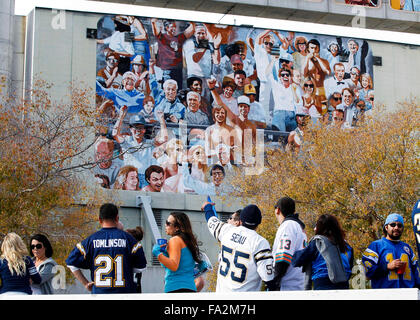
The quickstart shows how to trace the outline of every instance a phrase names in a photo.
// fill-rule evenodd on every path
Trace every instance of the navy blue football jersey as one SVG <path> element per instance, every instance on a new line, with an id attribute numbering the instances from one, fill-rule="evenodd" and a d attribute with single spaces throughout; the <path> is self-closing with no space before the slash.
<path id="1" fill-rule="evenodd" d="M 141 272 L 146 266 L 146 261 L 143 249 L 140 243 L 133 237 L 125 231 L 114 228 L 103 228 L 76 245 L 66 260 L 68 268 L 89 269 L 91 273 L 91 279 L 94 283 L 92 290 L 93 294 L 116 293 L 136 293 L 136 285 L 134 281 L 133 272 Z"/>
<path id="2" fill-rule="evenodd" d="M 420 256 L 420 200 L 418 200 L 414 206 L 412 212 L 412 217 L 413 231 L 415 236 L 417 248 L 417 255 Z"/>

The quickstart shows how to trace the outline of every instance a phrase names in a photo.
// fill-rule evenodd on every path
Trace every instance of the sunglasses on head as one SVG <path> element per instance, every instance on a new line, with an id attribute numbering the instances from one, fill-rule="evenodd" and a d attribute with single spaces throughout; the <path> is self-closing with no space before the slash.
<path id="1" fill-rule="evenodd" d="M 44 246 L 41 244 L 37 244 L 35 245 L 30 245 L 31 250 L 34 250 L 36 247 L 36 249 L 40 249 Z"/>
<path id="2" fill-rule="evenodd" d="M 394 228 L 395 227 L 397 226 L 399 228 L 403 228 L 403 225 L 401 223 L 397 223 L 393 222 L 394 223 L 389 223 L 390 226 Z"/>

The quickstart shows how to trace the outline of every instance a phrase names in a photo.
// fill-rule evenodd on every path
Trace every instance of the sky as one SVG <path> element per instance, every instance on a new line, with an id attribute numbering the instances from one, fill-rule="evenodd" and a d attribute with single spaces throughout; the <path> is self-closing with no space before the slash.
<path id="1" fill-rule="evenodd" d="M 215 23 L 238 25 L 244 24 L 249 25 L 249 17 L 234 15 L 226 15 L 214 13 L 192 11 L 160 8 L 104 2 L 81 0 L 15 0 L 15 15 L 26 15 L 36 6 L 70 10 L 116 14 L 127 14 L 148 17 L 169 18 L 181 20 L 188 20 Z M 334 26 L 333 31 L 330 26 L 326 25 L 302 22 L 294 22 L 289 20 L 269 19 L 254 17 L 252 21 L 253 26 L 256 27 L 313 33 L 315 29 L 317 34 L 330 34 L 339 35 L 345 37 L 354 37 L 367 39 L 420 45 L 420 34 L 386 31 L 369 29 Z"/>

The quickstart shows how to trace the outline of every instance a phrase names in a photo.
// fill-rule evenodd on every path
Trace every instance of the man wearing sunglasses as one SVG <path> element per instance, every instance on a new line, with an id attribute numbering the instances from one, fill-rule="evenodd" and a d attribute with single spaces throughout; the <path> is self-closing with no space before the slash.
<path id="1" fill-rule="evenodd" d="M 396 213 L 391 213 L 386 219 L 383 229 L 384 237 L 379 240 L 373 241 L 364 252 L 362 258 L 362 262 L 365 268 L 366 276 L 371 280 L 372 288 L 409 288 L 420 287 L 420 282 L 418 270 L 418 262 L 416 256 L 411 247 L 400 239 L 404 230 L 404 221 L 402 216 Z"/>

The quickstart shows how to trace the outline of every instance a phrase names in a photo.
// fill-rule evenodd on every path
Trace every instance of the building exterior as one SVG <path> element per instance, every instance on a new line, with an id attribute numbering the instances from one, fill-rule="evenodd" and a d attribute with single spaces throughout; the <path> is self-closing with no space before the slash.
<path id="1" fill-rule="evenodd" d="M 3 1 L 0 10 L 0 14 L 5 14 L 14 28 L 9 33 L 2 31 L 1 35 L 5 40 L 0 43 L 9 53 L 3 60 L 7 60 L 8 64 L 0 64 L 0 72 L 6 75 L 13 90 L 23 96 L 24 89 L 30 89 L 34 80 L 42 74 L 42 78 L 55 84 L 54 98 L 61 98 L 67 94 L 68 84 L 73 81 L 81 81 L 94 89 L 97 72 L 98 47 L 95 34 L 98 30 L 98 22 L 107 14 L 75 11 L 57 10 L 50 8 L 36 8 L 26 17 L 14 16 Z M 200 210 L 202 202 L 206 200 L 206 195 L 194 195 L 183 193 L 149 193 L 138 191 L 110 191 L 117 198 L 122 210 L 121 219 L 125 227 L 129 228 L 141 225 L 145 230 L 145 237 L 143 243 L 149 264 L 143 283 L 144 292 L 162 292 L 163 284 L 163 271 L 158 262 L 152 258 L 151 250 L 154 243 L 153 233 L 146 215 L 144 205 L 139 204 L 139 196 L 143 195 L 150 196 L 154 219 L 161 234 L 164 234 L 164 223 L 171 211 L 184 211 L 188 213 L 202 248 L 215 265 L 220 245 L 209 235 L 203 214 Z M 384 104 L 390 109 L 399 102 L 417 94 L 416 89 L 420 87 L 420 81 L 416 71 L 420 69 L 420 46 L 410 45 L 402 43 L 368 40 L 372 56 L 372 67 L 375 89 L 375 104 Z M 288 12 L 292 15 L 302 15 L 306 12 L 316 17 L 326 12 L 331 13 L 331 19 L 324 18 L 323 22 L 329 24 L 339 20 L 337 15 L 343 14 L 340 5 L 328 6 L 314 2 L 306 3 L 305 11 L 297 10 L 303 1 L 284 1 L 283 5 L 271 5 L 279 8 L 279 12 Z M 413 32 L 418 31 L 419 15 L 401 18 L 402 12 L 392 12 L 383 6 L 382 14 L 372 11 L 372 19 L 381 20 L 383 25 L 399 18 L 406 24 L 404 31 Z M 224 220 L 232 212 L 247 204 L 247 200 L 233 199 L 225 201 L 215 196 L 217 210 Z M 232 5 L 241 2 L 244 7 L 248 1 L 231 1 Z M 83 292 L 78 288 L 73 286 L 70 290 Z M 283 6 L 290 6 L 288 11 Z M 240 13 L 246 14 L 245 8 Z M 219 1 L 209 1 L 215 4 Z M 252 2 L 257 5 L 258 0 Z M 91 97 L 94 104 L 95 97 Z M 155 279 L 162 279 L 160 283 Z M 200 5 L 205 5 L 203 0 Z"/>

